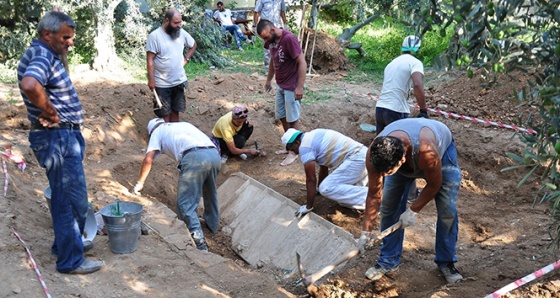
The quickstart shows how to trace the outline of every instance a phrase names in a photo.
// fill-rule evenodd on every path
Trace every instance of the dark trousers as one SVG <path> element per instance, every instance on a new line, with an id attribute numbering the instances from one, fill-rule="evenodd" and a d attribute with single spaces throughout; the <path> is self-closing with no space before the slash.
<path id="1" fill-rule="evenodd" d="M 243 126 L 242 127 L 233 138 L 234 140 L 235 147 L 240 149 L 244 147 L 247 141 L 250 137 L 253 131 L 253 126 L 248 126 L 247 122 L 244 122 Z M 234 156 L 228 148 L 226 143 L 222 138 L 218 138 L 220 146 L 220 150 L 222 155 L 225 154 L 229 156 Z"/>

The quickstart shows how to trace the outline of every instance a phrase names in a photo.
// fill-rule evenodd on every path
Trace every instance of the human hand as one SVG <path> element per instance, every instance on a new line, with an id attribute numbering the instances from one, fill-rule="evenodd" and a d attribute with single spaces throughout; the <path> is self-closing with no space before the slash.
<path id="1" fill-rule="evenodd" d="M 271 82 L 266 82 L 264 88 L 265 92 L 268 93 L 272 90 L 271 86 Z"/>
<path id="2" fill-rule="evenodd" d="M 420 109 L 420 111 L 418 115 L 417 114 L 417 118 L 424 118 L 428 119 L 430 118 L 428 114 L 427 109 Z"/>
<path id="3" fill-rule="evenodd" d="M 155 90 L 155 80 L 149 80 L 148 82 L 148 86 L 151 91 Z"/>
<path id="4" fill-rule="evenodd" d="M 306 204 L 305 204 L 301 206 L 300 207 L 297 212 L 296 210 L 295 216 L 299 218 L 303 216 L 313 210 L 313 207 L 312 207 L 309 209 L 308 210 Z"/>
<path id="5" fill-rule="evenodd" d="M 60 121 L 60 119 L 56 111 L 56 110 L 53 109 L 54 113 L 48 113 L 44 111 L 39 115 L 38 120 L 44 127 L 53 128 L 51 127 L 56 127 Z"/>
<path id="6" fill-rule="evenodd" d="M 402 214 L 401 215 L 399 220 L 402 222 L 402 228 L 408 227 L 414 225 L 416 222 L 416 218 L 418 214 L 418 213 L 413 211 L 409 208 L 407 208 L 407 210 Z"/>
<path id="7" fill-rule="evenodd" d="M 304 92 L 304 91 L 303 87 L 296 87 L 295 91 L 294 89 L 295 99 L 297 100 L 301 100 L 303 96 Z"/>
<path id="8" fill-rule="evenodd" d="M 370 232 L 365 231 L 361 231 L 361 234 L 359 240 L 358 238 L 357 248 L 360 252 L 360 254 L 362 254 L 364 253 L 366 248 L 366 244 L 372 239 L 372 233 Z"/>
<path id="9" fill-rule="evenodd" d="M 133 193 L 136 195 L 141 195 L 141 191 L 143 190 L 143 183 L 141 182 L 137 182 L 133 190 Z"/>

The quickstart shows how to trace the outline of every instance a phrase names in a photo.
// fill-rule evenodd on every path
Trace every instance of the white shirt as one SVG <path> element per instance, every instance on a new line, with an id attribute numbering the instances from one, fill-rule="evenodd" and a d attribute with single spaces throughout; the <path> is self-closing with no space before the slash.
<path id="1" fill-rule="evenodd" d="M 284 28 L 283 22 L 280 14 L 282 11 L 286 11 L 286 6 L 284 0 L 258 0 L 254 10 L 259 13 L 259 20 L 262 19 L 268 20 L 273 23 L 275 27 L 280 28 Z"/>
<path id="2" fill-rule="evenodd" d="M 194 46 L 195 42 L 191 35 L 184 30 L 180 28 L 180 35 L 177 39 L 173 39 L 160 27 L 149 34 L 146 46 L 146 52 L 151 52 L 155 54 L 154 65 L 154 71 L 155 83 L 157 87 L 162 88 L 174 87 L 188 80 L 183 68 L 184 54 L 185 47 L 191 48 Z"/>
<path id="3" fill-rule="evenodd" d="M 184 151 L 194 147 L 205 147 L 210 146 L 215 147 L 214 143 L 209 138 L 209 137 L 193 125 L 187 122 L 174 122 L 161 124 L 154 129 L 150 137 L 146 153 L 153 151 L 160 151 L 156 155 L 156 159 L 161 152 L 173 158 L 178 162 L 180 162 Z"/>
<path id="4" fill-rule="evenodd" d="M 408 100 L 412 83 L 412 74 L 415 72 L 420 72 L 423 76 L 423 65 L 421 61 L 409 54 L 403 54 L 390 62 L 384 70 L 384 79 L 381 94 L 375 107 L 385 108 L 400 113 L 410 113 L 410 109 L 408 105 Z"/>
<path id="5" fill-rule="evenodd" d="M 213 16 L 214 18 L 219 20 L 221 25 L 224 26 L 229 26 L 233 25 L 232 19 L 232 15 L 230 9 L 224 9 L 224 11 L 217 10 L 215 11 Z"/>

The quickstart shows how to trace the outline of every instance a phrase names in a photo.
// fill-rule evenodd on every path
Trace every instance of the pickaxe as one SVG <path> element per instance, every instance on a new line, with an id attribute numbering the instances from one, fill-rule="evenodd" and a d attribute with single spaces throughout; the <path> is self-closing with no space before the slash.
<path id="1" fill-rule="evenodd" d="M 162 108 L 162 104 L 155 89 L 154 88 L 153 92 L 155 96 L 157 107 L 153 109 L 156 110 L 157 110 Z"/>
<path id="2" fill-rule="evenodd" d="M 296 256 L 298 267 L 302 281 L 306 287 L 308 294 L 315 295 L 317 288 L 314 283 L 340 265 L 348 261 L 359 254 L 360 250 L 358 249 L 354 249 L 346 254 L 346 255 L 331 265 L 326 266 L 317 272 L 307 276 L 304 276 L 304 272 L 303 267 L 300 261 L 300 256 L 296 251 Z M 377 243 L 390 234 L 402 227 L 402 223 L 403 222 L 399 221 L 383 231 L 368 243 L 364 246 L 372 246 Z"/>

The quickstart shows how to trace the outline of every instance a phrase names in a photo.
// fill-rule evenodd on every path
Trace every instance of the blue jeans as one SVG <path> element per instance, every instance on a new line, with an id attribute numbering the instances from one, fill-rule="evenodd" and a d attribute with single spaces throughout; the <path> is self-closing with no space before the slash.
<path id="1" fill-rule="evenodd" d="M 88 203 L 86 183 L 82 162 L 85 149 L 85 143 L 80 131 L 71 129 L 45 129 L 43 130 L 31 130 L 29 136 L 30 145 L 41 167 L 45 168 L 51 190 L 51 206 L 50 210 L 52 218 L 55 238 L 51 251 L 57 254 L 56 270 L 60 272 L 69 272 L 79 267 L 84 262 L 82 236 L 88 209 Z"/>
<path id="2" fill-rule="evenodd" d="M 221 161 L 218 152 L 215 148 L 209 148 L 207 149 L 200 149 L 191 151 L 184 155 L 178 167 L 180 174 L 177 193 L 177 211 L 178 217 L 186 223 L 188 229 L 194 238 L 200 239 L 204 237 L 200 222 L 197 215 L 197 211 L 202 195 L 204 202 L 204 212 L 203 217 L 209 229 L 214 233 L 218 232 L 219 222 L 219 213 L 216 178 L 221 168 Z"/>
<path id="3" fill-rule="evenodd" d="M 442 158 L 442 186 L 434 198 L 438 215 L 436 229 L 435 254 L 435 261 L 439 268 L 448 264 L 457 262 L 456 253 L 456 244 L 458 237 L 458 216 L 456 207 L 456 203 L 462 177 L 462 174 L 457 162 L 457 154 L 454 142 L 452 141 Z M 400 216 L 406 209 L 409 189 L 414 182 L 415 178 L 406 177 L 398 172 L 390 176 L 385 177 L 383 192 L 383 197 L 380 209 L 381 215 L 381 230 L 384 230 L 399 221 Z M 383 243 L 381 249 L 378 263 L 381 267 L 389 269 L 398 267 L 403 248 L 404 229 L 399 229 L 383 239 Z"/>
<path id="4" fill-rule="evenodd" d="M 231 25 L 223 26 L 226 31 L 227 31 L 234 36 L 237 47 L 242 47 L 242 43 L 241 42 L 242 40 L 246 40 L 246 38 L 245 36 L 239 27 L 240 26 L 233 24 L 235 25 Z"/>
<path id="5" fill-rule="evenodd" d="M 409 113 L 404 113 L 396 112 L 392 110 L 384 108 L 376 107 L 376 130 L 378 135 L 386 126 L 393 122 L 398 120 L 407 118 L 409 117 Z"/>

